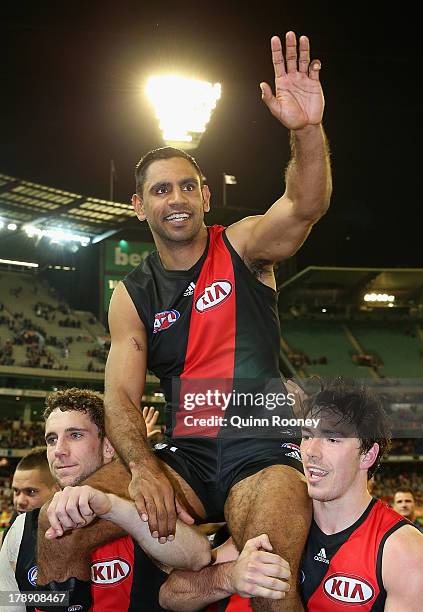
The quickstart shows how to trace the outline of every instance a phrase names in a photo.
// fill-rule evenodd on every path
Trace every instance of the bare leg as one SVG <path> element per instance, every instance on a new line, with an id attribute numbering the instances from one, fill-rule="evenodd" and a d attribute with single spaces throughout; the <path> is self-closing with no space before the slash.
<path id="1" fill-rule="evenodd" d="M 48 506 L 48 502 L 40 513 L 38 531 L 38 584 L 45 585 L 53 581 L 63 582 L 71 576 L 87 582 L 90 578 L 90 555 L 95 549 L 126 534 L 122 529 L 113 523 L 103 520 L 95 521 L 88 526 L 81 529 L 76 529 L 60 538 L 53 540 L 47 540 L 44 535 L 49 526 L 46 510 Z M 121 462 L 112 462 L 102 467 L 83 483 L 107 492 L 112 492 L 129 500 L 128 487 L 130 480 L 130 474 Z M 205 517 L 204 508 L 192 489 L 176 472 L 163 463 L 163 467 L 177 492 L 182 502 L 186 504 L 188 511 L 200 517 Z"/>
<path id="2" fill-rule="evenodd" d="M 225 505 L 225 514 L 230 531 L 239 550 L 241 550 L 247 540 L 266 532 L 272 544 L 274 551 L 289 562 L 291 569 L 290 591 L 283 600 L 278 601 L 260 598 L 251 599 L 253 610 L 262 612 L 282 610 L 289 612 L 301 612 L 303 608 L 297 587 L 300 562 L 311 522 L 311 501 L 308 496 L 304 476 L 289 466 L 276 465 L 264 469 L 260 472 L 237 483 L 231 490 Z"/>

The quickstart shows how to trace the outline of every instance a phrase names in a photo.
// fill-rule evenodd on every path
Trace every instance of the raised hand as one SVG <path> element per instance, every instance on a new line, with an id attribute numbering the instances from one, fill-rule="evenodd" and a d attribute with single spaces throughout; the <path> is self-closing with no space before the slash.
<path id="1" fill-rule="evenodd" d="M 150 438 L 157 434 L 161 433 L 161 426 L 156 426 L 160 413 L 160 411 L 153 406 L 149 407 L 145 406 L 142 412 L 146 426 L 147 434 L 147 438 Z"/>
<path id="2" fill-rule="evenodd" d="M 321 65 L 319 60 L 310 61 L 310 50 L 309 39 L 305 36 L 301 36 L 299 40 L 299 58 L 297 51 L 297 42 L 295 33 L 291 31 L 286 33 L 286 50 L 284 58 L 280 37 L 274 36 L 271 40 L 272 58 L 275 75 L 275 96 L 267 83 L 261 82 L 262 98 L 272 114 L 288 129 L 295 130 L 311 125 L 319 124 L 322 120 L 324 107 L 324 97 L 319 78 L 319 73 Z"/>

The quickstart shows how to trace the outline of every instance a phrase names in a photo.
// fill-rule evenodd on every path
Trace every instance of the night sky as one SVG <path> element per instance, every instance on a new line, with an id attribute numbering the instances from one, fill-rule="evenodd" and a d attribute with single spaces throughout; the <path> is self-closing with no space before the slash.
<path id="1" fill-rule="evenodd" d="M 334 187 L 331 210 L 317 226 L 299 254 L 299 265 L 421 266 L 420 185 L 422 174 L 419 136 L 422 110 L 419 84 L 422 72 L 417 19 L 413 3 L 361 2 L 289 2 L 233 3 L 122 2 L 10 2 L 1 10 L 1 132 L 0 172 L 94 197 L 109 198 L 109 159 L 115 162 L 118 176 L 115 199 L 128 202 L 133 190 L 133 167 L 142 154 L 152 148 L 163 145 L 158 124 L 141 90 L 148 76 L 158 71 L 180 71 L 222 84 L 222 97 L 195 154 L 212 188 L 214 207 L 222 205 L 222 172 L 236 175 L 239 184 L 228 188 L 228 205 L 263 212 L 283 191 L 282 175 L 289 153 L 287 132 L 270 114 L 260 99 L 259 82 L 264 80 L 272 84 L 273 72 L 270 54 L 270 36 L 291 30 L 310 36 L 312 56 L 322 60 L 321 78 L 326 100 L 324 122 L 333 153 Z"/>

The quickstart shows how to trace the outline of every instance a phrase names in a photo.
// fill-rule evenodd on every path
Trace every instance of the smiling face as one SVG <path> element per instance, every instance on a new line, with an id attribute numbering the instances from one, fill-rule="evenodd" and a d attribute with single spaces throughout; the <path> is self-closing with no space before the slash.
<path id="1" fill-rule="evenodd" d="M 367 471 L 376 459 L 379 448 L 377 443 L 366 453 L 362 453 L 359 439 L 355 437 L 353 428 L 345 423 L 340 423 L 338 415 L 326 413 L 316 429 L 303 429 L 301 452 L 309 494 L 313 500 L 324 502 L 336 500 L 345 496 L 348 492 L 366 487 L 367 477 Z"/>
<path id="2" fill-rule="evenodd" d="M 70 410 L 63 412 L 59 409 L 54 409 L 46 421 L 45 435 L 47 450 L 47 457 L 51 472 L 61 487 L 74 486 L 84 480 L 113 457 L 114 451 L 107 438 L 101 440 L 97 426 L 93 423 L 85 412 Z"/>
<path id="3" fill-rule="evenodd" d="M 132 200 L 138 219 L 147 221 L 156 240 L 167 242 L 187 243 L 192 241 L 199 233 L 204 224 L 204 213 L 209 210 L 210 193 L 206 184 L 201 188 L 201 181 L 196 169 L 188 160 L 180 157 L 172 157 L 172 158 L 154 161 L 148 167 L 141 197 L 135 193 Z"/>

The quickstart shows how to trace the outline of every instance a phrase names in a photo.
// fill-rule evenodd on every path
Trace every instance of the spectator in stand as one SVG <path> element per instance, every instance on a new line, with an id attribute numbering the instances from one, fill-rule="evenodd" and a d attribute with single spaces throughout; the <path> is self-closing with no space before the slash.
<path id="1" fill-rule="evenodd" d="M 414 496 L 411 491 L 397 491 L 394 496 L 393 505 L 394 510 L 409 520 L 416 525 L 419 530 L 423 533 L 423 524 L 417 520 L 416 513 L 416 508 Z"/>

